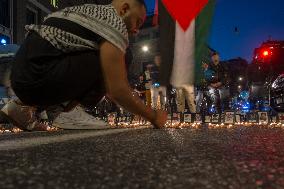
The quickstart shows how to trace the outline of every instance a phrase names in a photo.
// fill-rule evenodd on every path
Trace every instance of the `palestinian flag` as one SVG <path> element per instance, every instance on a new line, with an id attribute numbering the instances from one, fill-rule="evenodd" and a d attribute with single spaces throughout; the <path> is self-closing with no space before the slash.
<path id="1" fill-rule="evenodd" d="M 202 67 L 202 59 L 208 59 L 210 50 L 208 49 L 207 42 L 209 32 L 211 25 L 215 4 L 215 0 L 185 0 L 184 6 L 188 6 L 188 11 L 186 8 L 186 13 L 188 17 L 181 15 L 183 14 L 175 15 L 171 9 L 173 8 L 177 8 L 177 1 L 169 0 L 159 0 L 159 15 L 160 37 L 160 50 L 162 62 L 160 73 L 160 79 L 161 85 L 168 86 L 166 85 L 172 84 L 175 88 L 185 84 L 196 84 L 200 83 L 203 74 Z"/>

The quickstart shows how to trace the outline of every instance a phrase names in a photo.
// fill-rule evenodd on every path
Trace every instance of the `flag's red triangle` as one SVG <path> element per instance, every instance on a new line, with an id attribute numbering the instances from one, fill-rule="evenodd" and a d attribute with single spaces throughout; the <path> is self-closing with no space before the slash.
<path id="1" fill-rule="evenodd" d="M 185 32 L 189 26 L 191 22 L 200 12 L 205 6 L 208 2 L 208 0 L 162 0 L 163 3 L 174 20 L 178 22 L 183 29 Z"/>

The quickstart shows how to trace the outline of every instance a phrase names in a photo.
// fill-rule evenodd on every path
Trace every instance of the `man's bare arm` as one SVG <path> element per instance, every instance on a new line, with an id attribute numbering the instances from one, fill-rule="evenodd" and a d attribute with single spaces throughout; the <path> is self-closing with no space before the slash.
<path id="1" fill-rule="evenodd" d="M 124 56 L 122 52 L 116 47 L 110 43 L 106 41 L 101 45 L 100 49 L 101 63 L 103 71 L 105 83 L 108 95 L 115 101 L 129 111 L 135 114 L 141 115 L 152 123 L 157 127 L 162 127 L 166 120 L 166 113 L 161 111 L 155 111 L 147 107 L 142 103 L 140 99 L 135 96 L 133 96 L 132 91 L 128 83 L 124 60 Z"/>

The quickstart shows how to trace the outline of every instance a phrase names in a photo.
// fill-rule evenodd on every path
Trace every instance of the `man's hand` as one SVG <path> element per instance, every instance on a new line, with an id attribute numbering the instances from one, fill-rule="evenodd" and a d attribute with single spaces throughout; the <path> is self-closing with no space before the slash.
<path id="1" fill-rule="evenodd" d="M 127 77 L 124 61 L 124 53 L 112 44 L 106 41 L 100 45 L 101 64 L 104 76 L 104 79 L 107 92 L 111 99 L 120 105 L 127 110 L 134 114 L 139 115 L 145 118 L 151 122 L 155 127 L 155 128 L 159 128 L 163 127 L 166 121 L 167 115 L 164 111 L 155 111 L 146 107 L 144 103 L 135 95 L 133 95 L 133 91 L 130 87 L 128 82 Z"/>
<path id="2" fill-rule="evenodd" d="M 154 121 L 153 119 L 152 123 L 154 127 L 154 128 L 159 129 L 164 127 L 166 123 L 167 119 L 167 114 L 166 112 L 161 110 L 157 110 L 155 116 Z"/>

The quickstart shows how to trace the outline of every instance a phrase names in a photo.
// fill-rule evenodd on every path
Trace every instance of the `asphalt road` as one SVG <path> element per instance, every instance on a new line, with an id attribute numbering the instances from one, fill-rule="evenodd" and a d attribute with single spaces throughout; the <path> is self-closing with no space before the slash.
<path id="1" fill-rule="evenodd" d="M 9 134 L 0 135 L 0 188 L 32 188 L 36 189 L 47 188 L 74 188 L 78 189 L 89 188 L 151 188 L 155 189 L 194 188 L 230 189 L 255 188 L 284 188 L 284 130 L 279 128 L 240 127 L 228 129 L 168 129 L 164 130 L 142 129 L 123 129 L 115 129 L 99 131 L 63 131 L 48 133 L 31 133 Z"/>

